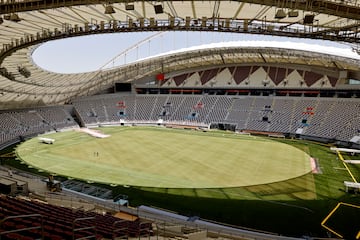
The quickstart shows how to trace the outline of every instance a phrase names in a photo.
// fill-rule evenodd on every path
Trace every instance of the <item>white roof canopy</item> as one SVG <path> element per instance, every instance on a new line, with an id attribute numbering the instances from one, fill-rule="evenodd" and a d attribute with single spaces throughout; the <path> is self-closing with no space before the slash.
<path id="1" fill-rule="evenodd" d="M 1 108 L 10 108 L 63 103 L 75 97 L 93 93 L 109 86 L 117 79 L 125 79 L 120 72 L 126 68 L 130 70 L 134 66 L 123 66 L 118 69 L 78 74 L 58 74 L 46 71 L 36 66 L 30 57 L 34 46 L 50 40 L 94 34 L 118 32 L 147 31 L 211 31 L 234 32 L 331 40 L 349 42 L 356 51 L 359 40 L 360 1 L 323 0 L 319 1 L 307 0 L 302 1 L 282 0 L 207 1 L 129 1 L 125 0 L 95 1 L 82 0 L 72 1 L 40 1 L 5 0 L 0 5 L 0 96 Z M 218 62 L 218 57 L 222 55 L 229 64 L 236 64 L 239 57 L 244 61 L 282 63 L 276 59 L 285 59 L 293 64 L 311 64 L 322 67 L 359 72 L 359 63 L 356 54 L 346 56 L 342 55 L 331 57 L 331 50 L 315 54 L 316 49 L 307 49 L 315 53 L 307 52 L 302 55 L 298 50 L 288 51 L 286 46 L 282 49 L 272 46 L 265 48 L 256 48 L 247 42 L 247 46 L 237 46 L 235 52 L 227 54 L 226 49 L 234 49 L 235 46 L 220 46 L 214 49 L 201 50 L 201 56 L 195 51 L 175 54 L 175 57 L 159 57 L 156 61 L 142 60 L 143 69 L 136 66 L 138 77 L 156 73 L 145 69 L 145 66 L 166 65 L 168 60 L 167 69 L 176 71 L 179 66 L 186 67 L 194 65 L 194 59 L 198 58 L 205 67 Z M 128 81 L 135 80 L 134 72 L 129 71 Z M 181 61 L 179 65 L 170 64 L 173 58 Z M 312 61 L 305 60 L 311 56 Z M 224 55 L 218 52 L 225 51 Z M 155 67 L 156 72 L 160 69 Z"/>

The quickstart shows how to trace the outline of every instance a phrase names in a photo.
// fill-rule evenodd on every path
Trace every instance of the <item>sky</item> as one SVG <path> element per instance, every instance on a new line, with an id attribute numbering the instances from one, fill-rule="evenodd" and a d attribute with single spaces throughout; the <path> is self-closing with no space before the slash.
<path id="1" fill-rule="evenodd" d="M 288 46 L 292 45 L 296 47 L 302 46 L 308 50 L 312 48 L 315 50 L 322 47 L 335 48 L 346 49 L 351 53 L 349 46 L 342 44 L 328 41 L 304 39 L 249 34 L 233 33 L 205 32 L 178 32 L 173 31 L 169 32 L 116 33 L 91 35 L 51 41 L 40 45 L 33 53 L 33 61 L 40 67 L 48 71 L 62 73 L 77 73 L 93 71 L 115 67 L 123 64 L 130 63 L 139 59 L 145 58 L 171 51 L 200 46 L 213 43 L 222 44 L 227 44 L 237 42 L 244 46 L 253 44 L 263 45 L 267 42 L 275 43 L 279 46 Z M 309 46 L 310 43 L 314 47 Z"/>

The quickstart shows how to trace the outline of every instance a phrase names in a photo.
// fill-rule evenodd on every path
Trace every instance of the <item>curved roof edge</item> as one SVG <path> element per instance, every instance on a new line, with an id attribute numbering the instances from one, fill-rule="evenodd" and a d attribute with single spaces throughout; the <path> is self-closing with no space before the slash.
<path id="1" fill-rule="evenodd" d="M 360 60 L 360 55 L 358 54 L 349 47 L 344 46 L 343 48 L 331 46 L 326 46 L 317 44 L 303 43 L 299 42 L 281 41 L 230 41 L 228 42 L 212 43 L 174 50 L 154 55 L 149 57 L 143 58 L 133 62 L 132 63 L 140 62 L 144 60 L 167 56 L 187 52 L 192 52 L 200 50 L 211 49 L 234 48 L 259 48 L 278 49 L 295 50 L 307 52 L 311 52 L 325 55 L 329 55 L 356 60 Z M 120 65 L 113 67 L 113 68 L 122 67 Z M 105 68 L 102 70 L 110 69 L 112 68 Z"/>

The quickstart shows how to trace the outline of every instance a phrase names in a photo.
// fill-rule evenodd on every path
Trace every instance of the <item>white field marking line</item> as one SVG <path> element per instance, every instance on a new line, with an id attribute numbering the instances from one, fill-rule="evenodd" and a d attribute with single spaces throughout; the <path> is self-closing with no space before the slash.
<path id="1" fill-rule="evenodd" d="M 101 138 L 105 138 L 111 136 L 109 135 L 104 134 L 99 131 L 94 130 L 87 128 L 79 128 L 81 129 L 77 129 L 74 131 L 78 131 L 86 133 L 94 137 Z"/>
<path id="2" fill-rule="evenodd" d="M 348 170 L 345 168 L 337 167 L 333 167 L 333 169 L 338 170 Z"/>

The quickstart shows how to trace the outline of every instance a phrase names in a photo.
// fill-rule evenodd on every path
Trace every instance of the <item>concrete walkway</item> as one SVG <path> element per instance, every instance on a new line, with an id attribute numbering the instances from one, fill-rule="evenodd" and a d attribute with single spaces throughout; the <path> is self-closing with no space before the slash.
<path id="1" fill-rule="evenodd" d="M 40 176 L 33 175 L 22 171 L 5 166 L 0 166 L 0 177 L 4 176 L 4 177 L 17 179 L 28 183 L 29 192 L 38 195 L 46 196 L 45 195 L 48 191 L 46 186 L 46 182 L 44 182 L 45 178 Z"/>

